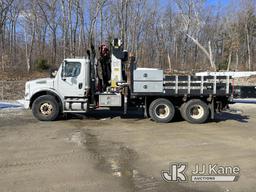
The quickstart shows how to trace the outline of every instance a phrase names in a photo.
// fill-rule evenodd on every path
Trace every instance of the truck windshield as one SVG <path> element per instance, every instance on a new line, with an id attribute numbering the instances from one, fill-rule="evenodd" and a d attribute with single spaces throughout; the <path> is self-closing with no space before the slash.
<path id="1" fill-rule="evenodd" d="M 63 75 L 63 73 L 65 77 L 76 77 L 80 74 L 81 68 L 81 63 L 77 62 L 68 62 L 65 64 L 65 68 L 63 68 L 62 73 L 62 77 Z"/>

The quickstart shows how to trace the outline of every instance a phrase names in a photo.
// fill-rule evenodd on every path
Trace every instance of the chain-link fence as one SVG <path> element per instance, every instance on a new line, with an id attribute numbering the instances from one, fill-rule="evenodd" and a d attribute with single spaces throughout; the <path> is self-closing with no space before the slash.
<path id="1" fill-rule="evenodd" d="M 25 84 L 26 81 L 0 81 L 0 100 L 13 100 L 22 99 L 24 98 Z"/>

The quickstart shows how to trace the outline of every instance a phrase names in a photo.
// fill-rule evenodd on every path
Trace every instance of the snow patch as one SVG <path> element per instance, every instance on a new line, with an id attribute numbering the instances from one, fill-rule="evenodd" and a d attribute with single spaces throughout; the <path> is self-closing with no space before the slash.
<path id="1" fill-rule="evenodd" d="M 20 108 L 18 109 L 23 108 L 23 105 L 17 102 L 6 102 L 0 101 L 0 110 L 3 109 L 9 109 Z"/>

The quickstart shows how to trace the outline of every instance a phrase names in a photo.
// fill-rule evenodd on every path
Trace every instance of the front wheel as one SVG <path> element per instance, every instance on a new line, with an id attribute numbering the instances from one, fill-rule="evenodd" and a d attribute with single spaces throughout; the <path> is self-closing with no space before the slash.
<path id="1" fill-rule="evenodd" d="M 160 98 L 161 99 L 157 99 L 152 102 L 149 107 L 149 112 L 151 119 L 157 122 L 162 123 L 166 123 L 170 122 L 173 118 L 175 113 L 175 109 L 173 105 L 170 101 L 166 99 Z"/>
<path id="2" fill-rule="evenodd" d="M 59 115 L 60 111 L 59 110 L 59 106 L 56 100 L 53 96 L 48 95 L 44 95 L 39 97 L 33 102 L 32 109 L 33 114 L 38 120 L 43 121 L 52 121 L 57 119 Z"/>

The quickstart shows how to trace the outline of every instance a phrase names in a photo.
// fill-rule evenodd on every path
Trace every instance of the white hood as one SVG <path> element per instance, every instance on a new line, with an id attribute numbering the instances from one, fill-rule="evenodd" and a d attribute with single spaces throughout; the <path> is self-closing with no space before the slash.
<path id="1" fill-rule="evenodd" d="M 53 78 L 39 78 L 41 79 L 37 79 L 29 81 L 26 83 L 35 84 L 33 83 L 38 84 L 52 84 L 54 80 Z"/>
<path id="2" fill-rule="evenodd" d="M 31 94 L 38 89 L 50 88 L 54 88 L 54 79 L 52 78 L 39 78 L 41 79 L 37 79 L 26 82 L 26 89 L 25 87 L 26 91 L 24 92 Z"/>

